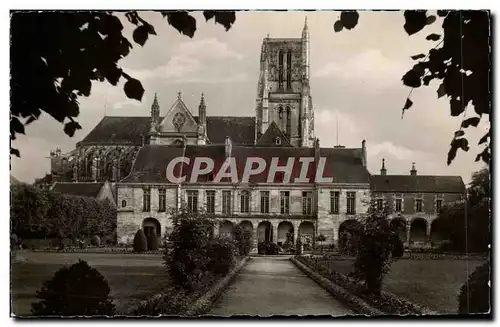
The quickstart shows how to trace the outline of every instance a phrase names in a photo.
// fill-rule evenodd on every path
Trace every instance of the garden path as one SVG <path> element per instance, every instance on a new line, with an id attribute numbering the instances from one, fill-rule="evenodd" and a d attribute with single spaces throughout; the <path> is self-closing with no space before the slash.
<path id="1" fill-rule="evenodd" d="M 245 315 L 258 316 L 268 316 L 279 315 L 283 316 L 304 315 L 325 315 L 340 316 L 354 313 L 303 273 L 285 256 L 274 256 L 272 257 L 253 257 L 246 264 L 209 314 L 217 316 Z"/>

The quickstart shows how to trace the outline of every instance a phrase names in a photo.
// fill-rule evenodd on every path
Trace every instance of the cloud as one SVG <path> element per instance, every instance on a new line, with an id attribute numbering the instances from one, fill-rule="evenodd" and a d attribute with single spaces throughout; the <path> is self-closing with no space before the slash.
<path id="1" fill-rule="evenodd" d="M 404 146 L 393 144 L 395 143 L 387 141 L 380 143 L 376 144 L 367 148 L 368 155 L 373 157 L 377 156 L 381 154 L 386 154 L 390 155 L 398 160 L 410 160 L 416 157 L 417 152 L 410 149 Z"/>
<path id="2" fill-rule="evenodd" d="M 199 40 L 179 43 L 172 51 L 172 54 L 167 64 L 159 66 L 153 69 L 143 69 L 139 70 L 129 69 L 125 69 L 130 75 L 142 81 L 149 79 L 164 79 L 178 83 L 201 82 L 212 82 L 209 78 L 204 79 L 194 76 L 209 67 L 215 62 L 227 61 L 233 59 L 241 60 L 243 55 L 230 49 L 227 44 L 219 41 L 215 38 L 208 38 Z M 225 77 L 224 79 L 232 82 L 241 80 L 241 73 L 237 79 Z"/>
<path id="3" fill-rule="evenodd" d="M 321 146 L 332 146 L 337 145 L 337 136 L 338 138 L 338 143 L 347 147 L 359 147 L 363 138 L 364 138 L 361 125 L 351 115 L 347 114 L 345 110 L 324 108 L 315 108 L 315 136 L 319 138 Z"/>
<path id="4" fill-rule="evenodd" d="M 377 84 L 397 83 L 401 84 L 400 79 L 407 70 L 409 66 L 405 62 L 392 60 L 384 56 L 379 49 L 370 49 L 353 55 L 346 54 L 325 64 L 320 68 L 313 71 L 313 77 L 322 78 L 339 78 L 353 80 L 360 82 L 365 81 L 371 81 Z"/>

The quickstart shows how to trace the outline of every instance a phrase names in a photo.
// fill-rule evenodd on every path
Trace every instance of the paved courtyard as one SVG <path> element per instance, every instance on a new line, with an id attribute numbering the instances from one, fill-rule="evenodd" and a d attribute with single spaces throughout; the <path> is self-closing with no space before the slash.
<path id="1" fill-rule="evenodd" d="M 246 264 L 209 314 L 219 316 L 242 315 L 262 316 L 283 315 L 325 315 L 340 316 L 354 313 L 346 307 L 304 274 L 285 256 L 277 257 L 253 257 Z"/>

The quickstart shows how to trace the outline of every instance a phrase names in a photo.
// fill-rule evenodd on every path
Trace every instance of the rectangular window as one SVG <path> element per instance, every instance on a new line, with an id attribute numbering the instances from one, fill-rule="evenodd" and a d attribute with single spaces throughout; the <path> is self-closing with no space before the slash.
<path id="1" fill-rule="evenodd" d="M 422 212 L 422 199 L 417 199 L 415 200 L 416 202 L 416 206 L 415 211 L 418 212 Z"/>
<path id="2" fill-rule="evenodd" d="M 150 196 L 151 192 L 150 188 L 147 188 L 143 190 L 143 210 L 144 212 L 148 212 L 150 211 L 151 201 Z"/>
<path id="3" fill-rule="evenodd" d="M 206 191 L 206 209 L 207 213 L 211 213 L 211 214 L 215 213 L 215 191 L 211 190 L 207 190 L 209 191 Z"/>
<path id="4" fill-rule="evenodd" d="M 222 191 L 222 213 L 228 215 L 231 213 L 231 191 Z"/>
<path id="5" fill-rule="evenodd" d="M 355 207 L 356 197 L 356 193 L 354 192 L 347 192 L 347 214 L 348 214 L 352 215 L 356 213 Z"/>
<path id="6" fill-rule="evenodd" d="M 289 206 L 290 200 L 289 195 L 289 191 L 283 191 L 281 192 L 280 193 L 281 212 L 281 214 L 289 214 Z"/>
<path id="7" fill-rule="evenodd" d="M 240 212 L 243 213 L 249 213 L 249 192 L 247 191 L 243 191 L 241 192 L 240 201 Z"/>
<path id="8" fill-rule="evenodd" d="M 340 192 L 336 191 L 331 191 L 330 194 L 330 212 L 333 214 L 339 214 L 339 204 Z"/>
<path id="9" fill-rule="evenodd" d="M 261 191 L 260 194 L 260 212 L 263 213 L 269 213 L 269 204 L 270 200 L 269 195 L 269 191 Z"/>
<path id="10" fill-rule="evenodd" d="M 397 212 L 401 212 L 402 210 L 402 199 L 396 199 L 395 202 L 395 211 Z"/>
<path id="11" fill-rule="evenodd" d="M 303 215 L 311 215 L 312 213 L 312 192 L 302 192 L 302 199 Z"/>
<path id="12" fill-rule="evenodd" d="M 442 203 L 443 200 L 441 199 L 436 199 L 436 213 L 439 213 L 441 211 Z"/>
<path id="13" fill-rule="evenodd" d="M 383 210 L 383 199 L 378 199 L 377 198 L 376 203 L 377 210 Z"/>
<path id="14" fill-rule="evenodd" d="M 192 212 L 197 212 L 198 210 L 198 191 L 196 190 L 188 190 L 187 193 L 187 201 L 188 209 Z"/>
<path id="15" fill-rule="evenodd" d="M 166 189 L 164 188 L 160 188 L 159 191 L 159 207 L 158 211 L 161 212 L 165 212 L 166 210 Z"/>

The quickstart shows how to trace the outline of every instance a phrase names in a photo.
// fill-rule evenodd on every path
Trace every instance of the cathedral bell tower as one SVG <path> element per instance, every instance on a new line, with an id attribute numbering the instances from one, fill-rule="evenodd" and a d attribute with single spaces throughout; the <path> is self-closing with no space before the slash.
<path id="1" fill-rule="evenodd" d="M 261 50 L 260 71 L 256 104 L 256 130 L 257 141 L 266 131 L 273 121 L 294 147 L 312 147 L 314 143 L 314 117 L 309 82 L 310 78 L 309 49 L 310 36 L 306 17 L 301 38 L 270 38 L 269 35 L 264 39 Z"/>

